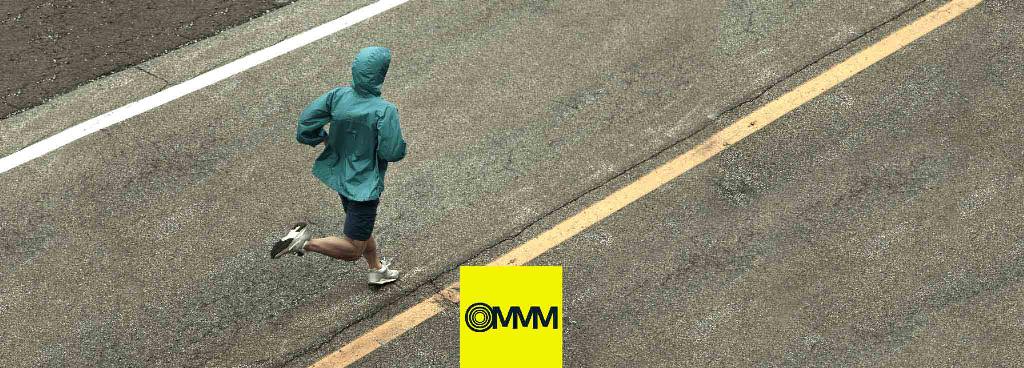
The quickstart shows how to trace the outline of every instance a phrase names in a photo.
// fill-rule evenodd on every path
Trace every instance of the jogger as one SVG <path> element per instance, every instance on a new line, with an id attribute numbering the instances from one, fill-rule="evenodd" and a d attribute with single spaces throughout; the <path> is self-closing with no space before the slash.
<path id="1" fill-rule="evenodd" d="M 300 143 L 315 146 L 324 141 L 326 147 L 313 164 L 313 173 L 323 183 L 339 194 L 346 216 L 343 235 L 312 239 L 307 224 L 298 224 L 271 249 L 271 257 L 276 258 L 291 253 L 301 255 L 308 251 L 319 253 L 341 260 L 354 261 L 364 258 L 369 268 L 368 283 L 382 284 L 398 280 L 400 271 L 390 269 L 390 262 L 379 256 L 376 243 L 372 235 L 385 174 L 389 163 L 401 160 L 406 155 L 406 145 L 401 133 L 397 108 L 391 103 L 381 98 L 380 93 L 390 62 L 390 50 L 380 47 L 369 47 L 361 50 L 352 63 L 352 86 L 334 88 L 310 104 L 300 116 L 296 136 Z M 322 129 L 329 124 L 329 133 Z"/>

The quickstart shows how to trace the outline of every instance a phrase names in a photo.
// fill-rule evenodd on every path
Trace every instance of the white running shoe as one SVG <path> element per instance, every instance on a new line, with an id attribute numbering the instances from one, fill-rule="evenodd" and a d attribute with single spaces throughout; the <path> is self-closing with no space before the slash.
<path id="1" fill-rule="evenodd" d="M 391 264 L 390 260 L 382 257 L 380 261 L 382 265 L 381 269 L 374 271 L 370 271 L 368 274 L 368 283 L 374 285 L 384 285 L 395 281 L 399 279 L 402 271 L 390 269 Z"/>
<path id="2" fill-rule="evenodd" d="M 302 257 L 305 253 L 304 247 L 312 235 L 306 223 L 297 223 L 281 240 L 274 244 L 271 250 L 271 258 L 275 259 L 291 253 L 294 253 Z"/>

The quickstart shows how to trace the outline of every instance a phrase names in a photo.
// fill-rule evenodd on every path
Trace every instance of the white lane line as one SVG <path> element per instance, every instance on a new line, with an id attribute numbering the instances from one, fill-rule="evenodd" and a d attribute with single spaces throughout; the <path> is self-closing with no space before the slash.
<path id="1" fill-rule="evenodd" d="M 155 108 L 223 80 L 275 58 L 347 28 L 404 3 L 410 0 L 380 0 L 329 22 L 303 32 L 264 49 L 255 52 L 181 83 L 73 126 L 0 159 L 0 174 L 1 174 L 81 138 Z"/>

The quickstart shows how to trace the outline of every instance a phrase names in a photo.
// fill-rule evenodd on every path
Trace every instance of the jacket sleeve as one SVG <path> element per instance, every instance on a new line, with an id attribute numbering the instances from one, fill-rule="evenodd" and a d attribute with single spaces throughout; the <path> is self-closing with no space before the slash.
<path id="1" fill-rule="evenodd" d="M 394 162 L 399 161 L 405 157 L 406 153 L 406 143 L 403 138 L 400 127 L 398 111 L 395 107 L 389 105 L 384 111 L 383 116 L 378 120 L 377 127 L 378 131 L 377 140 L 377 155 L 379 158 L 389 162 Z"/>
<path id="2" fill-rule="evenodd" d="M 318 145 L 327 138 L 327 134 L 323 128 L 331 119 L 331 104 L 337 89 L 333 89 L 312 102 L 301 114 L 299 118 L 296 134 L 297 141 L 303 144 L 314 146 Z"/>

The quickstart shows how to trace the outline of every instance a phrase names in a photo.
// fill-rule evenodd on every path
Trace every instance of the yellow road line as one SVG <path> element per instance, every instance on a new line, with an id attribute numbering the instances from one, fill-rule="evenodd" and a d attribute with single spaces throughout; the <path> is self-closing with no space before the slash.
<path id="1" fill-rule="evenodd" d="M 314 364 L 313 367 L 345 367 L 386 343 L 440 312 L 443 308 L 436 295 L 426 299 L 395 316 L 383 324 L 371 330 Z"/>
<path id="2" fill-rule="evenodd" d="M 983 0 L 953 0 L 872 45 L 721 130 L 696 147 L 664 164 L 523 244 L 511 250 L 488 264 L 492 266 L 512 266 L 525 264 L 533 259 L 670 181 L 788 113 L 902 48 L 981 3 Z M 458 303 L 458 282 L 446 288 L 356 339 L 314 364 L 313 367 L 344 367 L 368 354 L 384 343 L 397 337 L 440 312 L 442 299 Z"/>

